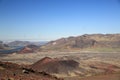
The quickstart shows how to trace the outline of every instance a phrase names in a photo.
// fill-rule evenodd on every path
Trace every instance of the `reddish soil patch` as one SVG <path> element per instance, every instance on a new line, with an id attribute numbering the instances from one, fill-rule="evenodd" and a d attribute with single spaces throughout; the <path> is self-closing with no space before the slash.
<path id="1" fill-rule="evenodd" d="M 117 72 L 118 69 L 120 72 L 120 68 L 117 66 L 111 64 L 100 62 L 92 62 L 94 63 L 90 63 L 89 66 L 92 68 L 104 70 L 105 73 L 112 73 Z"/>
<path id="2" fill-rule="evenodd" d="M 120 80 L 120 74 L 109 74 L 105 75 L 93 76 L 80 79 L 81 80 Z"/>
<path id="3" fill-rule="evenodd" d="M 23 69 L 23 66 L 21 65 L 19 65 L 7 62 L 0 62 L 0 80 L 64 80 L 62 79 L 58 79 L 57 77 L 53 76 L 50 75 L 44 72 L 38 73 L 32 70 L 27 70 Z"/>
<path id="4" fill-rule="evenodd" d="M 21 50 L 17 53 L 32 53 L 36 51 L 37 51 L 37 50 L 39 47 L 35 45 L 28 45 L 26 46 Z"/>
<path id="5" fill-rule="evenodd" d="M 35 51 L 33 49 L 26 47 L 25 47 L 20 51 L 17 53 L 33 53 Z"/>

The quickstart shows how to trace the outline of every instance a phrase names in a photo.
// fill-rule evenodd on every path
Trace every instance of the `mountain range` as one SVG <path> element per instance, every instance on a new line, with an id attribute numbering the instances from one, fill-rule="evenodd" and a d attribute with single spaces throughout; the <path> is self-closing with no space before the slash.
<path id="1" fill-rule="evenodd" d="M 46 43 L 48 42 L 46 41 L 35 42 L 27 41 L 13 41 L 6 44 L 9 46 L 22 46 L 33 45 L 40 46 L 45 44 Z"/>
<path id="2" fill-rule="evenodd" d="M 102 48 L 106 49 L 104 48 L 115 49 L 120 49 L 120 34 L 85 34 L 80 36 L 74 37 L 63 38 L 53 41 L 51 41 L 41 47 L 41 49 L 46 50 L 73 50 L 77 49 L 75 50 L 90 49 Z"/>

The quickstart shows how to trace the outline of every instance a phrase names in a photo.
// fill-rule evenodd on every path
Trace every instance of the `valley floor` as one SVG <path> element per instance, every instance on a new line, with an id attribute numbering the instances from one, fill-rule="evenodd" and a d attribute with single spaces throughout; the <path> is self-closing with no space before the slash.
<path id="1" fill-rule="evenodd" d="M 71 59 L 76 61 L 80 63 L 79 68 L 80 66 L 80 70 L 79 71 L 75 71 L 78 73 L 68 75 L 68 78 L 65 78 L 65 80 L 120 80 L 120 54 L 119 52 L 115 53 L 117 52 L 107 52 L 109 53 L 105 52 L 62 52 L 55 51 L 51 52 L 40 52 L 36 53 L 20 54 L 16 54 L 16 53 L 5 55 L 1 55 L 0 57 L 0 61 L 7 62 L 5 61 L 19 64 L 30 64 L 28 65 L 32 64 L 41 59 L 44 57 L 58 58 L 64 60 L 66 60 Z M 76 78 L 78 76 L 81 78 Z"/>

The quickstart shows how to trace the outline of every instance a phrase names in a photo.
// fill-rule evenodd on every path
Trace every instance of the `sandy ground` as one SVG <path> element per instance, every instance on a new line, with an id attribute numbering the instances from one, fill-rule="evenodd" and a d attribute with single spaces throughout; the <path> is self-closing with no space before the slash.
<path id="1" fill-rule="evenodd" d="M 78 73 L 80 73 L 87 77 L 92 76 L 103 72 L 102 71 L 101 69 L 97 69 L 91 68 L 88 66 L 91 64 L 95 64 L 96 62 L 105 63 L 118 66 L 119 68 L 120 66 L 120 54 L 118 51 L 117 53 L 113 52 L 115 53 L 111 52 L 112 53 L 108 52 L 110 53 L 104 52 L 59 52 L 56 51 L 52 52 L 40 52 L 36 53 L 20 54 L 16 54 L 16 53 L 5 55 L 1 55 L 0 57 L 0 61 L 6 61 L 15 63 L 20 64 L 32 64 L 41 59 L 44 57 L 58 58 L 63 59 L 72 59 L 80 63 L 80 67 L 82 71 L 78 71 Z M 64 79 L 67 80 L 78 80 L 80 79 L 79 76 L 78 75 L 76 79 L 76 77 L 71 75 L 73 77 Z M 82 80 L 91 80 L 93 79 L 86 78 L 85 79 L 81 79 Z M 120 72 L 120 69 L 116 69 L 117 72 Z M 119 78 L 115 79 L 118 80 L 118 79 Z M 110 79 L 105 79 L 108 80 Z M 97 80 L 96 78 L 95 80 Z M 103 80 L 102 78 L 101 80 Z"/>
<path id="2" fill-rule="evenodd" d="M 5 55 L 0 55 L 0 61 L 6 61 L 13 62 L 19 64 L 32 64 L 37 61 L 44 57 L 58 58 L 67 59 L 71 59 L 75 60 L 79 62 L 95 61 L 99 61 L 106 62 L 112 64 L 114 64 L 120 66 L 120 53 L 112 53 L 108 52 L 110 53 L 105 52 L 107 53 L 102 52 L 104 53 L 94 52 L 39 52 L 37 53 L 20 54 L 16 54 L 16 53 Z"/>

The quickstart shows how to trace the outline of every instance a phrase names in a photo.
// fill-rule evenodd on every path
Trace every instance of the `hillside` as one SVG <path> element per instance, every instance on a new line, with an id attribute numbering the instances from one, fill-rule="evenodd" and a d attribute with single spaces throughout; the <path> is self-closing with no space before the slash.
<path id="1" fill-rule="evenodd" d="M 120 47 L 120 34 L 87 34 L 83 35 L 75 37 L 62 38 L 54 41 L 52 41 L 41 47 L 42 50 L 71 50 L 71 49 L 73 50 L 78 49 L 76 50 L 88 49 L 86 50 L 93 49 L 99 49 L 97 48 L 102 49 L 100 48 L 107 49 L 119 49 Z"/>
<path id="2" fill-rule="evenodd" d="M 11 46 L 25 46 L 31 44 L 29 41 L 12 41 L 14 42 L 9 42 L 8 45 Z"/>
<path id="3" fill-rule="evenodd" d="M 64 76 L 71 76 L 71 74 L 73 74 L 77 75 L 77 72 L 75 72 L 79 70 L 79 63 L 73 60 L 61 60 L 57 58 L 53 59 L 49 57 L 46 57 L 42 59 L 31 65 L 31 69 L 35 70 L 33 71 L 42 72 L 46 72 L 53 75 L 58 76 L 58 75 L 61 76 L 62 74 L 62 78 Z"/>
<path id="4" fill-rule="evenodd" d="M 34 42 L 28 41 L 14 41 L 10 42 L 6 45 L 13 46 L 21 46 L 34 45 L 39 46 L 43 45 L 47 43 L 47 41 Z"/>
<path id="5" fill-rule="evenodd" d="M 3 49 L 1 50 L 6 49 L 8 48 L 8 45 L 3 43 L 4 42 L 0 41 L 0 50 Z"/>

